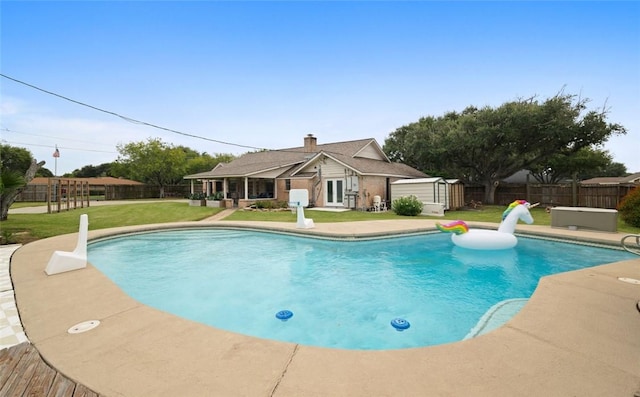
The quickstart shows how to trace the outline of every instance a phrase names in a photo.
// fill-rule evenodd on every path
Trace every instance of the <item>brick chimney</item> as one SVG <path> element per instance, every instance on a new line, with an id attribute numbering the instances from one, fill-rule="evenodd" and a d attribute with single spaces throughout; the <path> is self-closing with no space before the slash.
<path id="1" fill-rule="evenodd" d="M 304 151 L 308 153 L 313 153 L 317 151 L 317 138 L 312 135 L 314 134 L 307 134 L 304 139 Z"/>

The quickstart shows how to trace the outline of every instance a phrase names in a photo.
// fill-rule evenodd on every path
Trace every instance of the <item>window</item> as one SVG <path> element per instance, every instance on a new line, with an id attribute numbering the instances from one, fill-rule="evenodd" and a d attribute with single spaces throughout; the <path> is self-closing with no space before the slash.
<path id="1" fill-rule="evenodd" d="M 291 179 L 285 179 L 285 190 L 287 191 L 291 190 Z"/>

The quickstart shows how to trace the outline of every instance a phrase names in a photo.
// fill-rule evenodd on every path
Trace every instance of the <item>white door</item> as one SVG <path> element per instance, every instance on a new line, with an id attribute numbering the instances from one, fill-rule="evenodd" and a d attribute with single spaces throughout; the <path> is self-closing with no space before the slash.
<path id="1" fill-rule="evenodd" d="M 325 183 L 325 191 L 324 196 L 325 202 L 325 206 L 343 206 L 344 192 L 344 179 L 327 179 Z"/>

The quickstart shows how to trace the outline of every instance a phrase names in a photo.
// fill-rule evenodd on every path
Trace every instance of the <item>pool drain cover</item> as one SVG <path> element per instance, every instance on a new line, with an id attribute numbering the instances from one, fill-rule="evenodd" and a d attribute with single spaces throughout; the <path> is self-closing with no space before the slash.
<path id="1" fill-rule="evenodd" d="M 91 321 L 86 321 L 75 325 L 68 329 L 68 333 L 72 334 L 76 334 L 85 332 L 93 329 L 99 325 L 101 321 L 97 320 L 89 320 Z"/>
<path id="2" fill-rule="evenodd" d="M 619 277 L 618 280 L 628 283 L 633 284 L 640 285 L 640 280 L 632 278 L 623 277 Z"/>

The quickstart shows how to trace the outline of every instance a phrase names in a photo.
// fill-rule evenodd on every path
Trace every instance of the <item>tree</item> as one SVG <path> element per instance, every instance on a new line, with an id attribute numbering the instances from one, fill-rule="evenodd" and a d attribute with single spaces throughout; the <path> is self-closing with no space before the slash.
<path id="1" fill-rule="evenodd" d="M 150 138 L 145 142 L 132 142 L 125 145 L 120 144 L 116 147 L 120 154 L 114 166 L 116 172 L 130 179 L 158 186 L 160 199 L 164 197 L 164 187 L 168 185 L 175 184 L 181 181 L 185 174 L 186 155 L 184 150 L 168 144 L 157 138 Z"/>
<path id="2" fill-rule="evenodd" d="M 195 157 L 190 158 L 187 162 L 186 167 L 186 175 L 189 175 L 212 170 L 214 167 L 220 163 L 227 163 L 234 159 L 234 156 L 231 154 L 219 154 L 215 156 L 212 156 L 206 153 L 202 153 Z"/>
<path id="3" fill-rule="evenodd" d="M 611 162 L 604 167 L 599 173 L 598 175 L 594 175 L 587 177 L 589 178 L 601 176 L 602 177 L 621 177 L 629 175 L 629 173 L 626 167 L 623 163 L 615 162 Z"/>
<path id="4" fill-rule="evenodd" d="M 26 149 L 0 144 L 0 221 L 8 220 L 8 210 L 18 196 L 26 186 L 34 177 L 36 173 L 45 163 L 44 160 L 38 163 Z"/>
<path id="5" fill-rule="evenodd" d="M 607 111 L 588 111 L 586 105 L 588 101 L 572 95 L 559 94 L 540 103 L 533 98 L 508 102 L 496 108 L 486 107 L 482 108 L 468 107 L 460 113 L 452 112 L 436 118 L 430 117 L 398 129 L 385 141 L 384 150 L 392 160 L 404 162 L 427 173 L 432 169 L 439 171 L 439 176 L 460 178 L 482 184 L 485 188 L 485 202 L 490 204 L 494 202 L 495 191 L 501 180 L 522 169 L 530 169 L 558 154 L 570 155 L 586 147 L 603 143 L 613 134 L 622 134 L 626 132 L 622 125 L 606 123 Z"/>
<path id="6" fill-rule="evenodd" d="M 54 177 L 54 175 L 52 171 L 47 168 L 43 167 L 42 167 L 36 172 L 35 177 L 46 177 L 44 178 Z"/>
<path id="7" fill-rule="evenodd" d="M 85 166 L 80 169 L 76 169 L 71 173 L 73 177 L 82 178 L 98 177 L 111 176 L 110 171 L 112 163 L 104 163 L 97 166 L 89 165 Z"/>
<path id="8" fill-rule="evenodd" d="M 622 176 L 626 175 L 626 167 L 623 165 L 621 170 L 618 166 L 613 166 L 612 157 L 607 151 L 589 147 L 585 147 L 572 154 L 564 154 L 562 153 L 554 155 L 545 161 L 531 167 L 532 174 L 538 182 L 551 184 L 560 182 L 561 180 L 575 177 L 579 180 L 602 176 Z M 608 175 L 614 173 L 619 175 Z"/>

